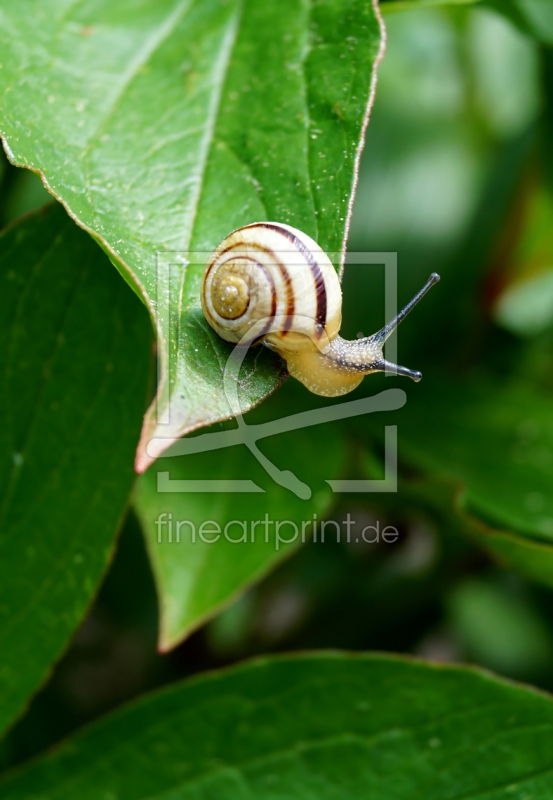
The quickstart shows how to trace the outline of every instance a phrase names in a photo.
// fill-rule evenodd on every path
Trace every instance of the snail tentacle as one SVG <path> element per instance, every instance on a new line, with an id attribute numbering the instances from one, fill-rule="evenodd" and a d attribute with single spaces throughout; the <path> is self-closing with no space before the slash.
<path id="1" fill-rule="evenodd" d="M 338 335 L 323 352 L 324 356 L 347 368 L 367 374 L 378 371 L 383 371 L 408 377 L 417 382 L 423 377 L 421 373 L 389 362 L 384 358 L 382 350 L 384 343 L 397 328 L 401 322 L 436 282 L 440 280 L 439 275 L 432 273 L 424 286 L 406 306 L 386 325 L 382 329 L 371 336 L 353 341 L 345 340 Z"/>

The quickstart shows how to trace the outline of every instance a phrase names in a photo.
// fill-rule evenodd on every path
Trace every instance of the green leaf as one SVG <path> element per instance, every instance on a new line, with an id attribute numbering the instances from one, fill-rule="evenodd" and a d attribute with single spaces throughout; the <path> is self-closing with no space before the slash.
<path id="1" fill-rule="evenodd" d="M 549 673 L 553 662 L 553 637 L 546 620 L 539 610 L 523 592 L 516 592 L 504 581 L 489 575 L 487 579 L 471 577 L 461 581 L 448 592 L 446 599 L 449 623 L 456 639 L 470 660 L 498 671 L 502 674 L 521 679 L 529 675 L 539 679 L 540 674 Z"/>
<path id="2" fill-rule="evenodd" d="M 199 283 L 207 255 L 233 228 L 265 218 L 298 226 L 332 253 L 343 249 L 358 158 L 381 45 L 381 33 L 376 6 L 363 0 L 327 0 L 311 4 L 287 0 L 277 5 L 257 0 L 128 0 L 114 4 L 99 0 L 76 5 L 66 0 L 5 5 L 0 12 L 3 92 L 0 108 L 2 131 L 13 163 L 41 171 L 48 186 L 81 225 L 92 232 L 146 303 L 157 324 L 162 367 L 159 405 L 154 404 L 145 423 L 136 467 L 144 471 L 150 460 L 145 451 L 153 433 L 169 441 L 187 431 L 233 415 L 223 391 L 222 372 L 230 350 L 205 323 L 199 304 Z M 248 360 L 249 378 L 240 384 L 242 409 L 251 407 L 280 383 L 278 360 L 266 353 Z"/>
<path id="3" fill-rule="evenodd" d="M 553 505 L 550 488 L 553 477 L 553 432 L 549 399 L 526 387 L 467 383 L 462 386 L 450 380 L 448 386 L 426 375 L 420 393 L 411 393 L 406 408 L 395 420 L 398 425 L 398 450 L 400 459 L 421 471 L 425 479 L 402 481 L 399 496 L 404 504 L 407 499 L 426 506 L 441 517 L 441 526 L 450 529 L 457 524 L 460 532 L 469 535 L 504 567 L 515 571 L 523 577 L 553 587 Z"/>
<path id="4" fill-rule="evenodd" d="M 156 582 L 160 611 L 160 649 L 166 651 L 177 645 L 196 628 L 236 598 L 237 594 L 259 579 L 311 535 L 313 522 L 329 508 L 332 498 L 330 489 L 321 487 L 310 503 L 272 482 L 244 446 L 185 458 L 171 459 L 169 463 L 150 469 L 137 486 L 135 509 L 142 525 Z M 335 463 L 344 464 L 345 450 L 338 437 L 311 451 L 309 437 L 300 434 L 293 444 L 287 436 L 287 449 L 283 443 L 273 447 L 261 446 L 273 462 L 293 465 L 294 472 L 304 481 L 306 468 L 315 478 L 313 466 L 318 466 L 317 484 L 332 476 L 332 472 L 323 468 L 325 453 Z M 263 491 L 255 494 L 203 493 L 164 494 L 158 491 L 158 474 L 168 469 L 171 481 L 208 478 L 224 481 L 230 477 L 251 480 Z"/>
<path id="5" fill-rule="evenodd" d="M 539 182 L 529 191 L 524 210 L 524 226 L 506 264 L 507 283 L 494 302 L 493 314 L 496 322 L 512 332 L 521 336 L 529 336 L 538 334 L 550 327 L 553 321 L 553 259 L 552 255 L 553 239 L 552 231 L 553 219 L 553 196 L 545 183 Z"/>
<path id="6" fill-rule="evenodd" d="M 486 549 L 505 567 L 511 569 L 527 579 L 538 582 L 546 586 L 553 587 L 553 546 L 539 542 L 505 531 L 490 529 L 480 530 L 479 544 Z"/>
<path id="7" fill-rule="evenodd" d="M 512 385 L 492 385 L 481 379 L 477 384 L 468 380 L 461 384 L 451 379 L 447 382 L 428 375 L 419 391 L 410 393 L 405 410 L 396 415 L 394 420 L 398 425 L 398 449 L 400 458 L 435 478 L 447 479 L 461 485 L 460 505 L 494 527 L 504 527 L 536 539 L 553 542 L 553 497 L 550 490 L 553 483 L 553 422 L 550 399 L 524 386 Z"/>
<path id="8" fill-rule="evenodd" d="M 538 334 L 550 327 L 553 322 L 553 267 L 526 279 L 512 284 L 502 294 L 495 305 L 494 312 L 495 320 L 504 327 L 514 333 L 523 336 L 528 336 Z"/>
<path id="9" fill-rule="evenodd" d="M 133 480 L 132 462 L 146 400 L 151 348 L 147 315 L 90 237 L 77 228 L 57 204 L 0 234 L 0 352 L 2 356 L 0 398 L 0 648 L 0 730 L 21 711 L 25 701 L 43 680 L 84 613 L 108 559 L 115 533 L 124 512 Z"/>
<path id="10" fill-rule="evenodd" d="M 477 5 L 487 7 L 505 16 L 524 32 L 533 36 L 549 44 L 553 44 L 553 7 L 550 0 L 389 0 L 381 4 L 381 10 L 385 16 L 396 12 L 416 10 L 431 7 L 463 5 Z"/>
<path id="11" fill-rule="evenodd" d="M 40 800 L 118 798 L 129 800 L 164 796 L 176 800 L 268 798 L 339 800 L 369 798 L 373 800 L 445 800 L 451 798 L 549 797 L 553 789 L 551 737 L 553 730 L 553 700 L 545 695 L 474 670 L 439 666 L 381 656 L 346 656 L 335 654 L 253 662 L 228 672 L 216 673 L 146 698 L 74 738 L 59 749 L 0 784 L 3 800 Z"/>
<path id="12" fill-rule="evenodd" d="M 386 15 L 402 11 L 406 11 L 417 10 L 425 8 L 445 6 L 456 5 L 472 5 L 481 1 L 479 0 L 390 0 L 381 4 L 381 9 L 384 15 Z"/>
<path id="13" fill-rule="evenodd" d="M 437 520 L 438 526 L 444 533 L 469 537 L 504 568 L 515 572 L 529 580 L 536 581 L 546 586 L 553 587 L 553 546 L 533 539 L 523 534 L 519 535 L 509 530 L 493 526 L 489 520 L 485 522 L 466 508 L 466 486 L 464 481 L 459 479 L 426 477 L 419 476 L 408 478 L 400 477 L 398 498 L 403 510 L 423 511 Z M 367 478 L 381 477 L 382 465 L 371 452 L 366 452 L 363 457 L 363 464 Z M 384 506 L 393 513 L 397 508 L 397 501 L 393 495 L 382 495 L 378 497 L 378 506 Z"/>
<path id="14" fill-rule="evenodd" d="M 0 147 L 0 230 L 20 217 L 37 210 L 52 202 L 52 198 L 43 185 L 38 175 L 28 170 L 18 169 L 11 165 L 5 155 L 4 151 Z"/>
<path id="15" fill-rule="evenodd" d="M 311 429 L 316 411 L 299 414 L 300 428 L 276 435 L 283 407 L 298 410 L 306 396 L 312 398 L 307 391 L 292 385 L 286 387 L 277 402 L 269 401 L 247 417 L 249 437 L 263 431 L 273 431 L 258 443 L 263 458 L 269 459 L 276 481 L 247 448 L 235 425 L 224 431 L 210 431 L 198 438 L 187 438 L 178 446 L 194 448 L 196 442 L 217 441 L 217 437 L 229 437 L 237 444 L 208 452 L 163 458 L 138 481 L 135 499 L 135 508 L 143 528 L 156 580 L 160 606 L 160 648 L 167 650 L 179 643 L 195 628 L 233 599 L 321 528 L 321 519 L 333 503 L 333 495 L 326 481 L 343 477 L 347 456 L 347 442 L 338 424 L 330 423 Z M 224 487 L 228 479 L 252 481 L 259 491 L 251 494 L 229 493 Z M 176 481 L 209 481 L 222 480 L 223 488 L 209 491 L 195 483 L 187 487 Z M 399 408 L 404 402 L 404 393 L 397 389 L 385 394 Z M 357 401 L 367 405 L 375 403 L 373 398 Z M 327 523 L 327 536 L 332 532 L 334 523 Z"/>
<path id="16" fill-rule="evenodd" d="M 483 0 L 483 4 L 506 16 L 523 31 L 548 44 L 553 44 L 553 6 L 550 0 Z"/>

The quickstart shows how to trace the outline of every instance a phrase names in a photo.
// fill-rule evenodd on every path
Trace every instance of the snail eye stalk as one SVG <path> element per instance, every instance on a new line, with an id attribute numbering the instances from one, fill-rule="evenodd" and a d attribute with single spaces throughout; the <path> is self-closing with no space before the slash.
<path id="1" fill-rule="evenodd" d="M 432 273 L 426 283 L 422 288 L 402 310 L 397 314 L 395 318 L 388 323 L 379 331 L 367 338 L 382 346 L 389 337 L 397 328 L 402 321 L 409 313 L 427 293 L 433 285 L 439 282 L 440 276 L 436 273 Z"/>
<path id="2" fill-rule="evenodd" d="M 409 313 L 427 293 L 433 285 L 439 282 L 440 276 L 436 273 L 432 273 L 426 283 L 422 288 L 402 310 L 397 314 L 395 318 L 385 325 L 381 330 L 367 338 L 366 342 L 371 342 L 381 349 L 386 341 L 397 328 L 402 321 Z M 408 377 L 418 383 L 422 377 L 422 372 L 412 370 L 389 362 L 382 357 L 374 363 L 374 369 Z"/>

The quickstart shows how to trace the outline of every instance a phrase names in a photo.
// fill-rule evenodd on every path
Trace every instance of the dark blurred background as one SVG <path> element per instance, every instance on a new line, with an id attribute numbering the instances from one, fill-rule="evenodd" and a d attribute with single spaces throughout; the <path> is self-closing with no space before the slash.
<path id="1" fill-rule="evenodd" d="M 449 8 L 387 14 L 388 44 L 366 142 L 349 241 L 350 250 L 398 252 L 400 301 L 408 300 L 433 270 L 441 273 L 443 281 L 415 312 L 418 320 L 399 337 L 399 363 L 442 376 L 484 374 L 492 381 L 513 370 L 550 394 L 553 317 L 553 205 L 550 182 L 548 95 L 551 67 L 547 53 L 500 16 L 483 8 Z M 374 649 L 414 654 L 433 659 L 480 664 L 503 675 L 553 690 L 553 592 L 497 566 L 463 531 L 452 513 L 433 510 L 401 492 L 376 499 L 343 499 L 329 516 L 341 521 L 349 511 L 358 521 L 395 525 L 400 536 L 394 545 L 345 544 L 328 535 L 325 544 L 307 544 L 169 655 L 157 655 L 157 598 L 138 522 L 131 511 L 121 533 L 117 553 L 96 600 L 50 680 L 1 747 L 0 762 L 4 767 L 25 759 L 82 724 L 151 688 L 256 654 L 311 648 Z M 345 335 L 374 331 L 383 324 L 383 274 L 351 267 L 344 278 Z M 0 213 L 2 225 L 50 200 L 35 174 L 0 163 L 2 186 Z M 289 381 L 271 402 L 287 404 L 295 399 L 298 389 Z"/>

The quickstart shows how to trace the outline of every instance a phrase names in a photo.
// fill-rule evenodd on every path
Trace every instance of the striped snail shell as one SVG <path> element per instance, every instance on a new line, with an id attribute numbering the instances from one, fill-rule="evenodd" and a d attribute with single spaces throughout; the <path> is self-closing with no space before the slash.
<path id="1" fill-rule="evenodd" d="M 390 363 L 384 359 L 382 349 L 386 340 L 409 311 L 439 278 L 435 273 L 411 302 L 384 329 L 369 337 L 349 342 L 340 336 L 342 296 L 338 275 L 328 257 L 315 241 L 299 230 L 281 223 L 259 222 L 241 228 L 231 233 L 210 256 L 204 272 L 201 291 L 202 310 L 209 325 L 226 341 L 242 345 L 260 342 L 276 351 L 286 360 L 288 371 L 314 393 L 325 396 L 338 396 L 348 393 L 358 386 L 365 374 L 377 371 L 386 371 L 420 380 L 421 374 Z"/>

